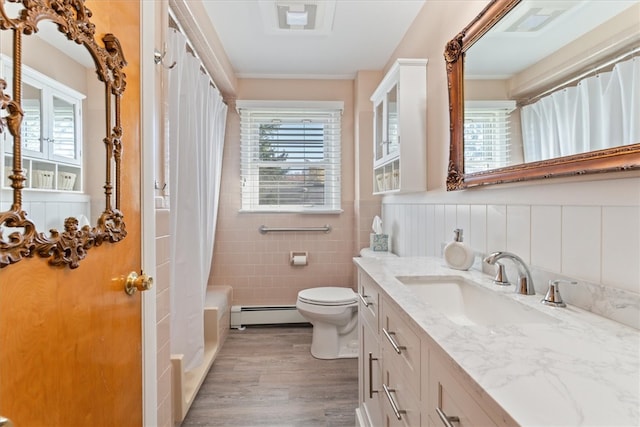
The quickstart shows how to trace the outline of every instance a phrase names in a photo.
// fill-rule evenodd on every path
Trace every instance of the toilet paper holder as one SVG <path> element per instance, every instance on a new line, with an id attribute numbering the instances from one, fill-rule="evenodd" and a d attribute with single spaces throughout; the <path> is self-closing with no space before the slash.
<path id="1" fill-rule="evenodd" d="M 306 251 L 291 251 L 290 254 L 290 264 L 293 266 L 304 266 L 308 265 L 308 252 Z"/>

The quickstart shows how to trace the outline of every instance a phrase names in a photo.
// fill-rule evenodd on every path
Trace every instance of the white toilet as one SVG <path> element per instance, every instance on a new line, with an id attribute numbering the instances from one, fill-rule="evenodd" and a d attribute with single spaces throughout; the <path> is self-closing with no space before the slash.
<path id="1" fill-rule="evenodd" d="M 357 324 L 358 304 L 357 295 L 351 288 L 335 287 L 320 287 L 302 290 L 298 294 L 296 306 L 301 315 L 313 325 L 311 353 L 315 358 L 322 359 L 353 358 L 358 357 L 358 331 Z"/>

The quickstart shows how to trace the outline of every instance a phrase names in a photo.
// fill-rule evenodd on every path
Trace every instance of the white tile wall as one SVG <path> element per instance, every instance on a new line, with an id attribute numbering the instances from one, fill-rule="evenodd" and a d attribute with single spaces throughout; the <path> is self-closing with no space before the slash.
<path id="1" fill-rule="evenodd" d="M 507 250 L 507 241 L 506 232 L 507 228 L 506 221 L 506 205 L 487 205 L 487 252 L 502 251 Z"/>
<path id="2" fill-rule="evenodd" d="M 507 241 L 506 246 L 507 250 L 516 254 L 522 258 L 525 262 L 530 263 L 530 241 L 531 235 L 530 206 L 507 206 L 506 213 L 506 237 Z"/>
<path id="3" fill-rule="evenodd" d="M 476 252 L 487 253 L 487 207 L 484 205 L 470 205 L 470 221 L 465 240 Z"/>
<path id="4" fill-rule="evenodd" d="M 532 206 L 531 211 L 531 263 L 547 270 L 561 272 L 562 232 L 561 222 L 562 218 L 562 209 L 558 206 Z"/>
<path id="5" fill-rule="evenodd" d="M 626 290 L 638 292 L 638 287 L 634 285 L 640 283 L 640 207 L 603 207 L 602 215 L 602 283 Z"/>
<path id="6" fill-rule="evenodd" d="M 569 276 L 596 282 L 600 282 L 601 266 L 601 208 L 584 206 L 564 206 L 562 216 L 562 272 Z"/>
<path id="7" fill-rule="evenodd" d="M 624 323 L 640 327 L 640 206 L 616 206 L 473 204 L 412 203 L 383 203 L 382 213 L 385 232 L 389 233 L 395 246 L 394 252 L 401 256 L 441 256 L 443 246 L 452 240 L 454 228 L 463 228 L 465 241 L 480 255 L 500 250 L 513 252 L 525 260 L 532 271 L 538 294 L 544 294 L 549 280 L 558 278 L 577 280 L 578 286 L 565 287 L 562 294 L 567 302 Z M 479 258 L 473 268 L 482 268 Z"/>

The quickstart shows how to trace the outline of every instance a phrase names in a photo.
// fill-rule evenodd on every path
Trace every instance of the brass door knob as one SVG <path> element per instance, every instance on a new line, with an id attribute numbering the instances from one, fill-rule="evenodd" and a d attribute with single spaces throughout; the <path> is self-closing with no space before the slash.
<path id="1" fill-rule="evenodd" d="M 13 424 L 10 419 L 6 418 L 7 417 L 0 416 L 0 427 L 13 427 Z"/>
<path id="2" fill-rule="evenodd" d="M 153 278 L 141 272 L 139 276 L 136 272 L 132 272 L 126 277 L 125 288 L 125 292 L 129 295 L 133 295 L 137 291 L 145 291 L 151 289 L 153 286 Z"/>

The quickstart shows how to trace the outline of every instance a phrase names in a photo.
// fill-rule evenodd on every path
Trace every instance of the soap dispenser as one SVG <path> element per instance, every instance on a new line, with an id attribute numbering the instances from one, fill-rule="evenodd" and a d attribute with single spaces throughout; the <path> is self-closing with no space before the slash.
<path id="1" fill-rule="evenodd" d="M 473 264 L 475 259 L 474 252 L 470 247 L 463 243 L 463 229 L 454 229 L 454 241 L 445 246 L 443 253 L 446 264 L 453 269 L 462 270 L 468 270 Z"/>

